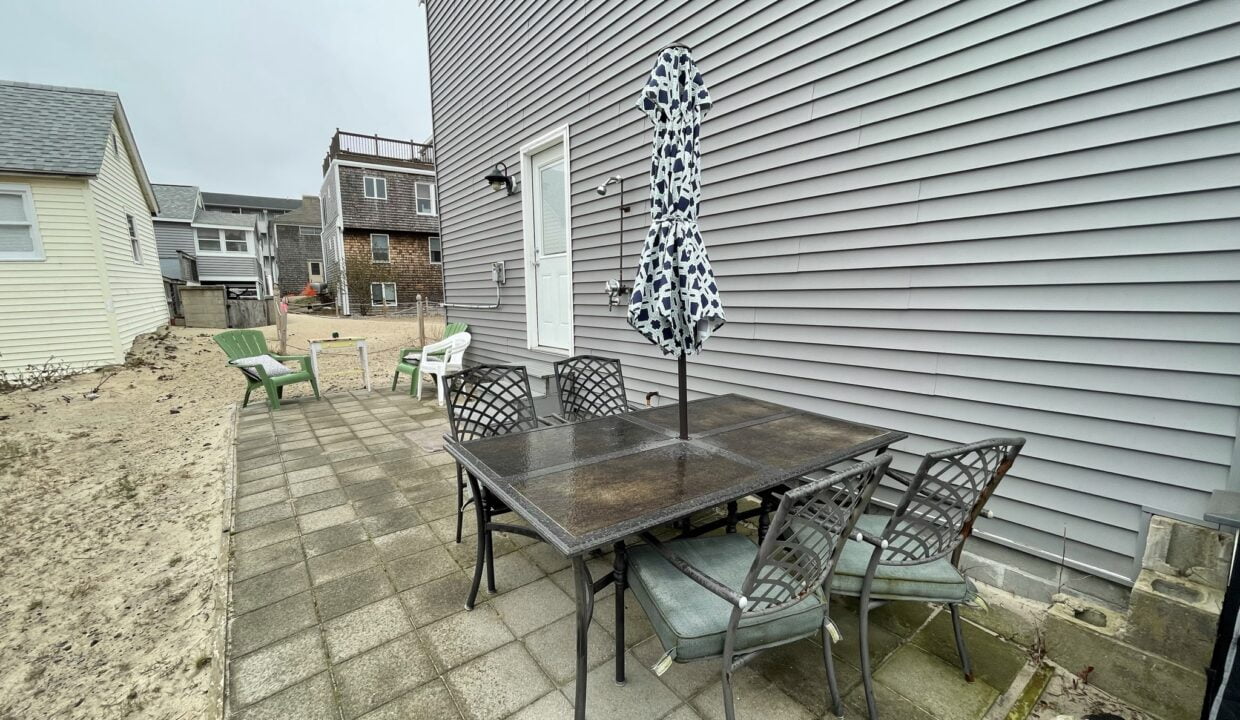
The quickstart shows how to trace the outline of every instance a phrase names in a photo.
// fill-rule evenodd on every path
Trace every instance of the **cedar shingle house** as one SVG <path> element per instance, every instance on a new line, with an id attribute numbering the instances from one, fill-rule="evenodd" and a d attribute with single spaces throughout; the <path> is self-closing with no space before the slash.
<path id="1" fill-rule="evenodd" d="M 433 301 L 443 301 L 442 264 L 433 149 L 429 145 L 336 131 L 323 165 L 324 178 L 321 190 L 323 229 L 322 241 L 325 281 L 336 297 L 342 314 L 386 312 L 413 304 L 418 294 Z"/>
<path id="2" fill-rule="evenodd" d="M 277 248 L 279 277 L 282 295 L 300 293 L 308 284 L 317 285 L 324 282 L 321 230 L 322 226 L 320 201 L 317 196 L 307 195 L 302 198 L 301 205 L 295 210 L 270 219 L 270 234 Z"/>

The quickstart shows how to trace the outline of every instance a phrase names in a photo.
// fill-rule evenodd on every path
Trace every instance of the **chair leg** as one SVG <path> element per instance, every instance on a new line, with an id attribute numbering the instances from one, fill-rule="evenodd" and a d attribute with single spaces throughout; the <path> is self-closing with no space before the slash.
<path id="1" fill-rule="evenodd" d="M 414 386 L 411 394 L 415 395 L 420 401 L 422 394 L 422 379 L 423 375 L 420 366 L 415 373 Z"/>
<path id="2" fill-rule="evenodd" d="M 627 583 L 627 559 L 625 545 L 623 541 L 614 544 L 613 578 L 615 589 L 615 681 L 618 686 L 626 684 L 625 659 L 625 640 L 624 607 L 625 591 Z"/>
<path id="3" fill-rule="evenodd" d="M 965 643 L 962 630 L 962 625 L 958 605 L 953 603 L 949 605 L 949 610 L 951 615 L 957 649 L 960 657 L 964 676 L 967 682 L 974 683 L 974 676 L 972 671 L 971 662 Z"/>
<path id="4" fill-rule="evenodd" d="M 321 399 L 320 397 L 319 388 L 317 383 L 317 379 L 312 375 L 310 381 L 316 399 Z"/>
<path id="5" fill-rule="evenodd" d="M 394 372 L 391 390 L 396 391 L 400 373 L 399 370 Z"/>
<path id="6" fill-rule="evenodd" d="M 443 408 L 445 405 L 444 383 L 442 381 L 442 377 L 438 376 L 433 376 L 435 380 L 436 386 L 438 405 Z"/>
<path id="7" fill-rule="evenodd" d="M 484 534 L 485 538 L 486 559 L 487 589 L 490 594 L 494 594 L 497 592 L 495 580 L 494 563 L 493 533 L 489 526 L 490 524 L 490 515 L 489 510 L 483 510 L 486 517 L 486 525 L 479 529 L 480 534 Z"/>
<path id="8" fill-rule="evenodd" d="M 247 406 L 252 392 L 255 386 L 252 384 L 247 383 L 247 387 L 245 393 L 243 401 L 243 408 Z"/>
<path id="9" fill-rule="evenodd" d="M 859 616 L 859 631 L 858 636 L 860 648 L 860 665 L 869 720 L 877 720 L 878 716 L 873 689 L 873 683 L 868 633 L 868 619 L 870 607 L 870 585 L 868 581 L 863 586 L 860 599 Z"/>
<path id="10" fill-rule="evenodd" d="M 463 470 L 461 465 L 457 463 L 456 471 L 457 473 L 457 512 L 456 535 L 456 544 L 462 543 L 462 537 L 464 506 L 464 491 Z"/>
<path id="11" fill-rule="evenodd" d="M 838 718 L 843 718 L 844 710 L 833 660 L 831 635 L 827 628 L 830 621 L 829 615 L 825 615 L 822 636 L 824 664 L 827 676 L 830 702 L 833 713 Z M 829 603 L 829 594 L 825 602 Z"/>
<path id="12" fill-rule="evenodd" d="M 273 385 L 269 383 L 264 383 L 264 387 L 267 395 L 269 409 L 274 410 L 278 410 L 280 406 L 280 397 L 277 388 Z"/>
<path id="13" fill-rule="evenodd" d="M 474 608 L 486 560 L 484 537 L 485 520 L 483 510 L 483 503 L 475 500 L 475 514 L 478 530 L 476 537 L 477 545 L 475 568 L 470 590 L 465 605 L 466 609 L 470 611 Z"/>
<path id="14" fill-rule="evenodd" d="M 732 682 L 732 674 L 731 669 L 727 667 L 728 661 L 725 657 L 725 666 L 723 670 L 722 683 L 724 702 L 725 720 L 735 720 L 735 712 Z"/>

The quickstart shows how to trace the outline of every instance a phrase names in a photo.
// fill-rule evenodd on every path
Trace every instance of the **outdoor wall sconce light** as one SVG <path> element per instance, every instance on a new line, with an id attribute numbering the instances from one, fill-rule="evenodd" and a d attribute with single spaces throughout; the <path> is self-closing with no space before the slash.
<path id="1" fill-rule="evenodd" d="M 485 176 L 485 179 L 496 192 L 506 188 L 507 195 L 515 194 L 513 177 L 508 174 L 506 163 L 500 162 Z"/>

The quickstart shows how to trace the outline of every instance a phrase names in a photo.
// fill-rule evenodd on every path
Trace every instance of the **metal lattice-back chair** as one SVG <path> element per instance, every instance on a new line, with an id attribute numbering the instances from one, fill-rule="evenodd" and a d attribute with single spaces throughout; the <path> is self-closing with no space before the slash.
<path id="1" fill-rule="evenodd" d="M 926 454 L 914 475 L 888 469 L 887 475 L 905 488 L 891 516 L 864 514 L 858 522 L 857 529 L 869 543 L 849 542 L 845 547 L 831 585 L 832 593 L 859 597 L 861 667 L 870 719 L 877 719 L 868 648 L 868 616 L 871 609 L 886 602 L 903 600 L 947 604 L 951 615 L 957 647 L 966 681 L 973 682 L 971 663 L 963 637 L 958 605 L 971 601 L 977 593 L 958 568 L 961 551 L 985 505 L 1023 448 L 1025 438 L 997 438 Z"/>
<path id="2" fill-rule="evenodd" d="M 553 364 L 562 414 L 566 421 L 576 421 L 627 413 L 629 410 L 620 360 L 592 355 L 579 355 Z"/>
<path id="3" fill-rule="evenodd" d="M 461 442 L 535 429 L 539 426 L 526 369 L 520 366 L 494 365 L 480 365 L 445 375 L 443 381 L 452 436 L 455 441 Z M 466 607 L 471 610 L 474 606 L 484 566 L 486 570 L 489 593 L 496 593 L 492 533 L 497 530 L 540 539 L 537 534 L 525 527 L 492 522 L 492 517 L 511 511 L 503 502 L 487 494 L 484 488 L 471 473 L 464 472 L 458 462 L 457 469 L 458 494 L 457 543 L 461 542 L 463 514 L 465 505 L 463 475 L 467 477 L 475 509 L 478 532 L 478 545 L 474 576 Z"/>
<path id="4" fill-rule="evenodd" d="M 648 545 L 635 547 L 616 560 L 624 580 L 616 590 L 622 594 L 625 586 L 631 587 L 643 607 L 670 659 L 679 662 L 721 659 L 725 714 L 729 720 L 735 719 L 732 675 L 758 652 L 823 632 L 825 666 L 831 698 L 838 715 L 843 713 L 831 655 L 831 635 L 836 631 L 830 620 L 828 598 L 823 594 L 846 542 L 890 462 L 891 455 L 884 455 L 832 475 L 784 492 L 760 546 L 741 533 L 677 540 L 663 544 L 650 534 L 642 535 Z M 617 610 L 617 680 L 623 679 L 623 622 Z M 615 603 L 622 609 L 622 596 Z"/>

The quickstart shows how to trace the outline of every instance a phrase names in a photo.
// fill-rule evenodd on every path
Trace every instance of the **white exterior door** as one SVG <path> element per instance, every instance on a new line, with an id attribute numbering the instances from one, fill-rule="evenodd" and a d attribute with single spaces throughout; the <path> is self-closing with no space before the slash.
<path id="1" fill-rule="evenodd" d="M 530 157 L 532 204 L 532 274 L 536 287 L 533 296 L 537 307 L 533 308 L 536 337 L 534 345 L 551 349 L 569 351 L 571 346 L 571 270 L 569 266 L 569 223 L 567 191 L 567 176 L 563 145 L 557 144 Z"/>

